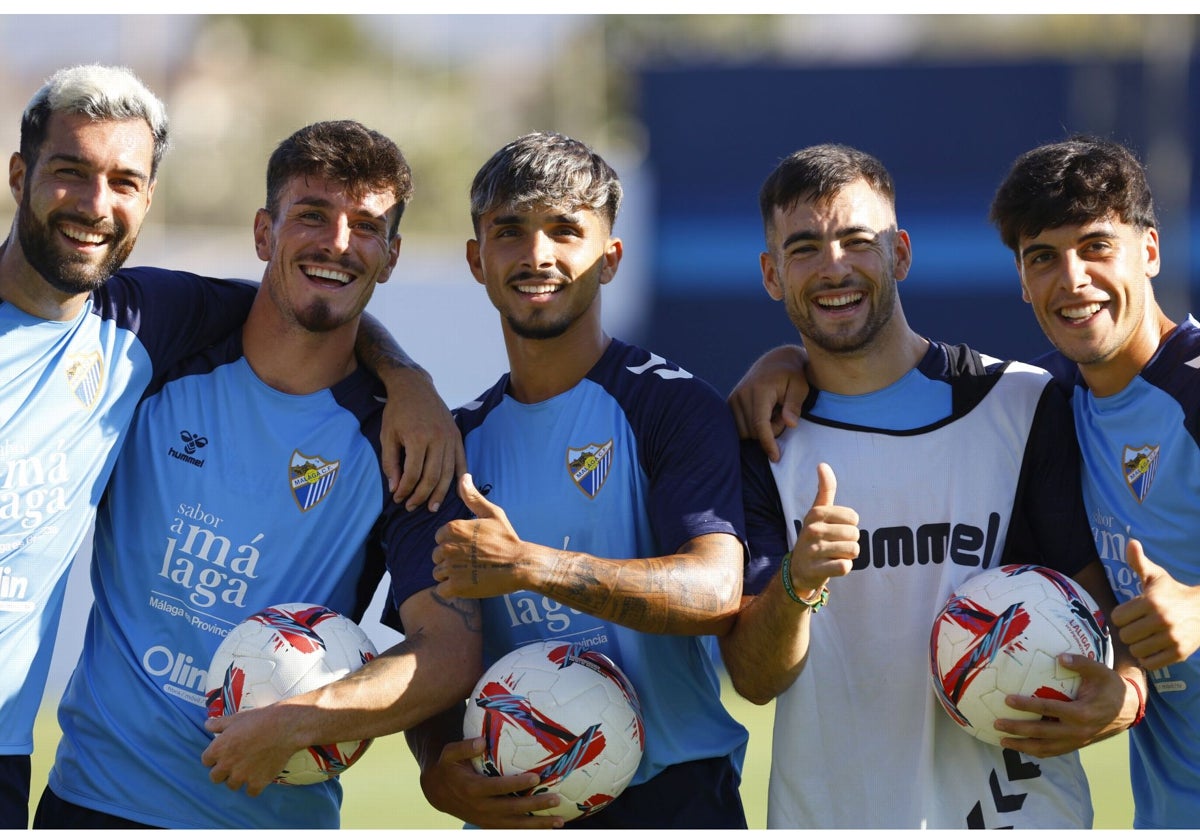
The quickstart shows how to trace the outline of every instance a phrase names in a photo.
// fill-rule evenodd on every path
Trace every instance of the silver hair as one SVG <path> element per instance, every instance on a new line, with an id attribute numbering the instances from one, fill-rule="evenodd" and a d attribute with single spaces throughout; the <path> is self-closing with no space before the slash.
<path id="1" fill-rule="evenodd" d="M 156 174 L 158 166 L 169 144 L 168 121 L 165 105 L 132 71 L 124 67 L 89 64 L 61 69 L 50 76 L 29 102 L 22 116 L 20 150 L 27 163 L 32 166 L 45 139 L 50 116 L 56 112 L 80 114 L 97 121 L 110 120 L 143 119 L 151 130 L 153 141 L 152 177 Z"/>

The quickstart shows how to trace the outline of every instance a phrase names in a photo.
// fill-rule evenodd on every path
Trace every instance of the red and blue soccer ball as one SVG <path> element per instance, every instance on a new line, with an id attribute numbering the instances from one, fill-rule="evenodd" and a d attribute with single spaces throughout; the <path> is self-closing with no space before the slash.
<path id="1" fill-rule="evenodd" d="M 964 582 L 951 596 L 933 622 L 930 644 L 930 664 L 933 688 L 946 713 L 967 732 L 982 741 L 997 745 L 1006 734 L 993 728 L 995 719 L 1033 719 L 1037 715 L 1012 709 L 1004 700 L 1010 694 L 1070 700 L 1076 697 L 1081 679 L 1077 673 L 1057 664 L 1056 657 L 1063 653 L 1077 654 L 1112 666 L 1112 647 L 1108 628 L 1099 607 L 1085 590 L 1065 575 L 1043 566 L 1012 564 L 985 571 Z"/>
<path id="2" fill-rule="evenodd" d="M 319 687 L 349 674 L 377 656 L 376 647 L 356 622 L 326 607 L 304 603 L 289 603 L 265 608 L 235 627 L 216 649 L 208 670 L 206 690 L 208 717 L 218 717 L 267 705 Z M 327 781 L 351 766 L 370 746 L 371 740 L 311 746 L 294 754 L 274 782 L 288 785 L 307 785 Z"/>
<path id="3" fill-rule="evenodd" d="M 644 748 L 644 730 L 638 698 L 626 676 L 608 657 L 577 644 L 559 641 L 534 643 L 516 649 L 494 663 L 475 686 L 464 720 L 465 738 L 485 737 L 484 754 L 473 761 L 478 772 L 495 777 L 535 771 L 541 778 L 534 787 L 516 795 L 529 796 L 551 791 L 560 794 L 560 805 L 536 814 L 556 815 L 571 820 L 593 814 L 613 801 L 627 786 L 640 763 Z"/>

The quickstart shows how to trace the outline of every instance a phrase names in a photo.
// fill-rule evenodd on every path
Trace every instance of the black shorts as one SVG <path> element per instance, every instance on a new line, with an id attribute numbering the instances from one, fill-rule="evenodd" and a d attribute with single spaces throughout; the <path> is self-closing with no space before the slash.
<path id="1" fill-rule="evenodd" d="M 747 823 L 739 792 L 740 780 L 729 757 L 716 757 L 669 766 L 647 782 L 628 788 L 612 803 L 593 815 L 565 823 L 566 829 L 747 829 Z"/>
<path id="2" fill-rule="evenodd" d="M 31 760 L 29 755 L 0 755 L 0 830 L 18 829 L 23 831 L 29 827 L 29 812 L 28 808 L 31 772 Z"/>
<path id="3" fill-rule="evenodd" d="M 36 811 L 32 828 L 37 829 L 148 829 L 156 827 L 143 824 L 67 802 L 59 797 L 47 786 L 43 792 Z"/>

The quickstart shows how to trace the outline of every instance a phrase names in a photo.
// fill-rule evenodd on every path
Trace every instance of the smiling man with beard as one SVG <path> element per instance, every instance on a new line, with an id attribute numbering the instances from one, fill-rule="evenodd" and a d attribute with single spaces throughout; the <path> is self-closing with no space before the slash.
<path id="1" fill-rule="evenodd" d="M 452 496 L 441 511 L 407 510 L 391 498 L 380 468 L 379 436 L 384 387 L 357 363 L 354 350 L 359 318 L 376 288 L 389 279 L 400 252 L 398 225 L 413 190 L 409 166 L 394 142 L 352 120 L 308 125 L 280 143 L 267 165 L 268 200 L 253 220 L 256 253 L 267 264 L 244 328 L 156 377 L 138 408 L 99 511 L 92 574 L 94 600 L 83 650 L 59 708 L 62 737 L 35 819 L 34 828 L 337 828 L 342 793 L 337 780 L 306 786 L 269 784 L 294 752 L 312 745 L 376 737 L 406 728 L 464 697 L 480 672 L 477 605 L 434 596 L 433 537 L 441 523 L 467 514 Z M 208 735 L 203 669 L 226 634 L 264 606 L 293 602 L 316 603 L 359 621 L 387 570 L 404 640 L 337 685 L 221 720 L 221 738 Z M 169 457 L 183 428 L 207 438 L 202 460 Z M 210 512 L 202 523 L 180 509 L 183 499 Z M 321 480 L 293 479 L 317 465 Z"/>
<path id="2" fill-rule="evenodd" d="M 534 133 L 520 137 L 495 153 L 476 174 L 470 193 L 474 238 L 466 244 L 468 266 L 498 311 L 511 371 L 457 414 L 473 474 L 462 479 L 460 494 L 475 516 L 455 521 L 439 531 L 436 574 L 442 596 L 481 598 L 487 664 L 529 641 L 563 639 L 606 654 L 624 670 L 640 697 L 646 728 L 646 752 L 629 788 L 602 809 L 565 824 L 571 828 L 745 828 L 738 773 L 748 735 L 722 705 L 707 636 L 723 632 L 737 606 L 743 554 L 737 444 L 729 412 L 712 388 L 668 360 L 606 334 L 601 321 L 602 288 L 615 279 L 624 244 L 612 234 L 623 192 L 615 170 L 586 144 L 556 133 Z M 475 772 L 468 759 L 482 751 L 482 739 L 463 741 L 461 708 L 440 734 L 428 727 L 409 739 L 423 766 L 422 785 L 432 805 L 478 826 L 513 828 L 558 826 L 561 818 L 528 813 L 558 800 L 556 792 L 517 798 L 509 794 L 535 786 L 537 773 L 486 779 Z"/>
<path id="3" fill-rule="evenodd" d="M 66 571 L 92 521 L 96 505 L 137 402 L 155 366 L 172 363 L 228 333 L 244 316 L 254 290 L 236 283 L 174 282 L 169 272 L 138 270 L 109 281 L 129 253 L 152 201 L 159 163 L 167 144 L 167 120 L 163 104 L 126 70 L 85 66 L 60 72 L 36 93 L 23 115 L 20 150 L 10 158 L 9 184 L 18 209 L 0 260 L 0 537 L 7 593 L 0 605 L 0 827 L 26 828 L 33 721 L 42 695 L 63 600 Z"/>
<path id="4" fill-rule="evenodd" d="M 749 560 L 743 606 L 721 647 L 734 687 L 754 703 L 776 702 L 767 821 L 769 828 L 848 828 L 1091 827 L 1092 808 L 1077 748 L 1126 728 L 1135 720 L 1143 677 L 1127 652 L 1119 649 L 1120 674 L 1089 659 L 1069 663 L 1085 680 L 1076 702 L 1045 700 L 1039 712 L 1055 719 L 1005 722 L 1003 747 L 975 740 L 940 709 L 928 677 L 929 634 L 934 617 L 954 588 L 982 569 L 1013 561 L 1048 565 L 1076 578 L 1107 611 L 1115 605 L 1084 516 L 1069 407 L 1046 371 L 924 338 L 908 325 L 897 289 L 912 265 L 912 243 L 897 221 L 893 179 L 878 160 L 854 148 L 830 144 L 801 149 L 784 159 L 760 188 L 760 205 L 767 249 L 759 256 L 764 288 L 783 303 L 807 350 L 810 393 L 793 427 L 782 432 L 774 464 L 755 442 L 743 447 Z"/>
<path id="5" fill-rule="evenodd" d="M 159 165 L 168 143 L 168 122 L 163 104 L 128 70 L 89 64 L 57 71 L 34 95 L 22 116 L 20 150 L 10 158 L 9 186 L 18 208 L 0 255 L 0 828 L 26 828 L 34 718 L 42 697 L 62 607 L 68 567 L 87 532 L 135 407 L 152 375 L 222 338 L 243 322 L 255 290 L 252 285 L 148 268 L 118 270 L 130 253 L 152 201 Z M 406 469 L 395 487 L 397 496 L 415 492 L 412 501 L 444 492 L 459 443 L 457 433 L 426 374 L 415 368 L 388 372 L 389 391 L 407 395 L 393 403 L 391 426 L 412 432 Z M 384 444 L 385 462 L 394 468 L 395 431 Z"/>

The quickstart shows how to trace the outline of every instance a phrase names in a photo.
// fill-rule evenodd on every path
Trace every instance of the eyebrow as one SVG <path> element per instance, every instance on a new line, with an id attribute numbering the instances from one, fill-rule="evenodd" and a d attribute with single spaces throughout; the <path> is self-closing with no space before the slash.
<path id="1" fill-rule="evenodd" d="M 490 221 L 490 226 L 516 225 L 523 224 L 530 218 L 530 214 L 525 214 L 515 212 L 497 216 Z M 565 212 L 550 216 L 551 220 L 558 223 L 564 223 L 577 225 L 581 223 L 582 217 L 578 214 Z"/>
<path id="2" fill-rule="evenodd" d="M 95 162 L 86 158 L 67 153 L 56 153 L 48 156 L 47 161 L 57 161 L 78 164 L 90 168 L 98 168 Z M 148 174 L 137 168 L 120 168 L 115 171 L 127 177 L 135 178 L 147 183 L 149 179 Z"/>
<path id="3" fill-rule="evenodd" d="M 1073 244 L 1077 246 L 1096 239 L 1116 238 L 1116 231 L 1108 225 L 1088 230 L 1076 239 Z M 1021 250 L 1021 258 L 1025 259 L 1032 254 L 1055 250 L 1050 244 L 1041 242 L 1034 242 Z"/>
<path id="4" fill-rule="evenodd" d="M 780 247 L 785 250 L 792 244 L 801 241 L 823 240 L 823 235 L 815 230 L 801 230 L 791 234 L 782 242 Z M 863 233 L 877 236 L 879 231 L 867 226 L 858 225 L 844 227 L 835 231 L 834 238 L 841 239 L 854 234 Z"/>
<path id="5" fill-rule="evenodd" d="M 334 207 L 334 202 L 318 195 L 311 196 L 301 196 L 291 203 L 293 207 L 301 205 L 311 207 L 315 207 L 323 209 L 328 209 Z M 356 215 L 386 222 L 388 213 L 392 209 L 390 208 L 383 214 L 376 214 L 361 209 L 353 212 L 351 215 Z"/>

